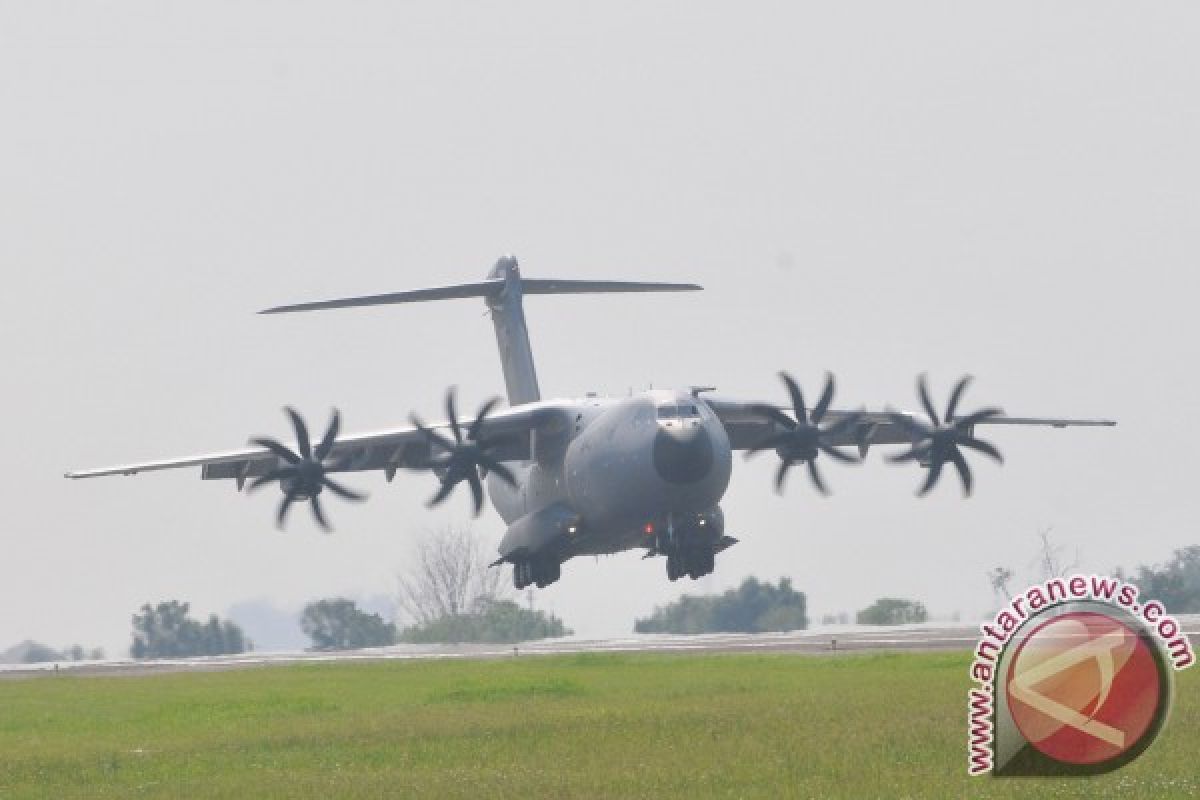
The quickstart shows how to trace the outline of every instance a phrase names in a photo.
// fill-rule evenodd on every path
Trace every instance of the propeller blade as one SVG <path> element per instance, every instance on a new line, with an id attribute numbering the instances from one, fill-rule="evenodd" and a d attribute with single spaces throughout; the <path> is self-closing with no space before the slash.
<path id="1" fill-rule="evenodd" d="M 361 502 L 366 500 L 368 495 L 350 489 L 326 476 L 324 476 L 322 480 L 323 485 L 335 494 L 345 499 L 356 502 Z"/>
<path id="2" fill-rule="evenodd" d="M 310 504 L 312 513 L 318 524 L 324 532 L 328 533 L 332 530 L 324 514 L 318 497 L 315 495 L 310 498 Z"/>
<path id="3" fill-rule="evenodd" d="M 918 379 L 918 392 L 921 403 L 931 421 L 935 427 L 940 425 L 939 418 L 931 400 L 926 376 L 923 372 Z"/>
<path id="4" fill-rule="evenodd" d="M 972 380 L 972 376 L 968 375 L 960 379 L 953 390 L 947 406 L 945 418 L 946 424 L 951 424 L 955 418 L 955 413 L 958 404 L 965 390 Z"/>
<path id="5" fill-rule="evenodd" d="M 954 465 L 958 473 L 963 486 L 964 496 L 968 496 L 971 494 L 973 482 L 970 469 L 964 457 L 957 447 L 951 448 L 949 458 Z"/>
<path id="6" fill-rule="evenodd" d="M 929 492 L 937 482 L 940 476 L 944 462 L 940 461 L 934 461 L 930 466 L 928 474 L 924 483 L 917 493 L 919 496 L 923 496 Z"/>
<path id="7" fill-rule="evenodd" d="M 315 459 L 322 462 L 328 455 L 331 450 L 340 429 L 340 412 L 335 408 L 332 413 L 331 419 L 326 431 L 314 452 Z"/>
<path id="8" fill-rule="evenodd" d="M 807 466 L 810 478 L 815 487 L 824 495 L 828 495 L 829 491 L 823 481 L 815 461 L 809 459 Z"/>
<path id="9" fill-rule="evenodd" d="M 277 514 L 276 523 L 278 528 L 282 529 L 289 509 L 294 501 L 294 496 L 290 494 L 286 494 L 283 499 L 279 507 Z"/>
<path id="10" fill-rule="evenodd" d="M 426 505 L 431 507 L 438 505 L 446 499 L 453 489 L 456 482 L 447 481 L 443 481 L 440 486 L 437 492 Z"/>
<path id="11" fill-rule="evenodd" d="M 835 389 L 835 382 L 832 373 L 826 372 L 826 383 L 816 406 L 811 413 L 811 422 L 815 425 L 819 424 L 831 404 Z"/>
<path id="12" fill-rule="evenodd" d="M 462 433 L 459 427 L 457 418 L 455 398 L 456 388 L 452 386 L 446 392 L 445 406 L 448 420 L 455 440 L 458 444 L 462 444 L 463 440 Z"/>
<path id="13" fill-rule="evenodd" d="M 823 453 L 837 461 L 848 464 L 856 464 L 860 462 L 853 457 L 829 445 L 822 443 L 818 443 L 818 449 Z"/>
<path id="14" fill-rule="evenodd" d="M 312 450 L 307 426 L 301 416 L 291 407 L 286 407 L 285 411 L 291 419 L 296 434 L 299 454 L 303 459 L 312 460 Z"/>
<path id="15" fill-rule="evenodd" d="M 788 416 L 780 409 L 774 406 L 763 404 L 754 404 L 749 406 L 747 410 L 756 415 L 767 418 L 787 430 L 794 430 L 797 426 L 797 422 Z"/>
<path id="16" fill-rule="evenodd" d="M 294 465 L 300 463 L 301 457 L 279 442 L 269 438 L 263 437 L 250 439 L 250 444 L 261 447 L 270 451 L 278 457 L 289 463 Z"/>
<path id="17" fill-rule="evenodd" d="M 507 466 L 483 453 L 480 458 L 480 463 L 490 472 L 495 474 L 509 485 L 515 487 L 516 481 L 514 474 Z"/>
<path id="18" fill-rule="evenodd" d="M 932 448 L 928 443 L 915 445 L 903 453 L 888 455 L 885 459 L 890 463 L 901 463 L 909 461 L 922 459 L 930 453 Z"/>
<path id="19" fill-rule="evenodd" d="M 422 420 L 414 413 L 410 415 L 410 421 L 413 425 L 425 438 L 431 444 L 436 444 L 446 450 L 451 451 L 456 447 L 455 443 L 435 429 L 426 427 Z"/>
<path id="20" fill-rule="evenodd" d="M 491 411 L 499 402 L 499 397 L 493 397 L 486 402 L 478 411 L 475 419 L 472 423 L 468 431 L 467 437 L 471 440 L 478 441 L 482 426 L 487 416 Z"/>
<path id="21" fill-rule="evenodd" d="M 291 476 L 295 474 L 295 468 L 291 466 L 286 466 L 272 470 L 265 474 L 256 478 L 249 483 L 247 487 L 247 491 L 254 491 L 264 485 L 273 481 L 277 481 Z"/>
<path id="22" fill-rule="evenodd" d="M 779 372 L 780 376 L 785 383 L 792 401 L 793 411 L 798 421 L 802 423 L 807 423 L 809 418 L 802 392 L 793 378 L 786 372 Z"/>
<path id="23" fill-rule="evenodd" d="M 957 443 L 961 446 L 966 447 L 977 451 L 987 455 L 999 463 L 1003 463 L 1003 457 L 996 447 L 988 442 L 971 437 L 961 437 Z"/>
<path id="24" fill-rule="evenodd" d="M 781 460 L 776 476 L 775 483 L 776 492 L 781 494 L 786 479 L 787 473 L 792 465 L 792 462 L 787 460 Z"/>
<path id="25" fill-rule="evenodd" d="M 474 515 L 477 516 L 481 513 L 483 505 L 483 491 L 480 479 L 477 471 L 473 467 L 468 474 L 466 479 L 469 484 L 472 496 L 474 507 Z"/>

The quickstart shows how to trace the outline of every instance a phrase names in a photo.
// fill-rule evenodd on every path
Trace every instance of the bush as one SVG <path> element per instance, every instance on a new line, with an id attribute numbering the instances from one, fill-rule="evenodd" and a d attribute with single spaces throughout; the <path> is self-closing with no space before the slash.
<path id="1" fill-rule="evenodd" d="M 777 587 L 768 582 L 763 583 L 752 577 L 747 577 L 738 589 L 726 591 L 723 595 L 693 596 L 685 595 L 677 601 L 666 606 L 657 608 L 649 618 L 635 620 L 635 631 L 642 633 L 759 632 L 807 629 L 806 594 L 793 590 L 789 578 L 781 578 Z"/>
<path id="2" fill-rule="evenodd" d="M 1117 576 L 1136 585 L 1142 596 L 1160 601 L 1172 613 L 1200 613 L 1200 546 L 1194 545 L 1174 551 L 1172 558 L 1161 566 L 1140 566 L 1134 576 L 1127 575 L 1117 569 Z"/>
<path id="3" fill-rule="evenodd" d="M 170 658 L 243 653 L 252 648 L 252 644 L 234 622 L 227 620 L 223 622 L 214 614 L 203 624 L 189 617 L 190 604 L 172 600 L 153 607 L 146 603 L 132 619 L 134 631 L 130 654 L 137 659 Z"/>
<path id="4" fill-rule="evenodd" d="M 353 601 L 343 598 L 321 599 L 307 605 L 302 613 L 301 626 L 306 635 L 312 640 L 314 650 L 340 650 L 391 645 L 396 639 L 395 625 L 384 621 L 378 614 L 363 612 Z"/>
<path id="5" fill-rule="evenodd" d="M 495 643 L 513 643 L 568 635 L 572 633 L 558 617 L 539 610 L 523 609 L 514 602 L 506 600 L 488 604 L 479 612 L 448 615 L 404 629 L 399 635 L 399 641 L 410 643 L 457 643 L 472 642 Z"/>
<path id="6" fill-rule="evenodd" d="M 905 599 L 884 597 L 877 600 L 869 607 L 857 613 L 856 620 L 858 624 L 881 625 L 894 625 L 920 623 L 925 622 L 928 617 L 927 610 L 922 603 Z"/>

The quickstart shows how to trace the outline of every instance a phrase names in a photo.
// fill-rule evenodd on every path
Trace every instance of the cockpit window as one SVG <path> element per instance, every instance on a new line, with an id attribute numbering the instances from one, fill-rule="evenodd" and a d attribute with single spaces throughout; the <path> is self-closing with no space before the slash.
<path id="1" fill-rule="evenodd" d="M 659 419 L 672 419 L 678 417 L 678 407 L 674 406 L 667 406 L 666 405 L 658 407 L 657 411 Z"/>
<path id="2" fill-rule="evenodd" d="M 691 417 L 695 417 L 699 416 L 697 407 L 693 405 L 689 405 L 684 407 L 680 407 L 684 415 Z"/>

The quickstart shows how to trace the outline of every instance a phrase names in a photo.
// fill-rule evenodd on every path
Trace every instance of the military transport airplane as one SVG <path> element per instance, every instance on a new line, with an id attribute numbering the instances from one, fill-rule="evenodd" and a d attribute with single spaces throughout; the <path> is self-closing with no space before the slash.
<path id="1" fill-rule="evenodd" d="M 775 486 L 781 492 L 789 468 L 802 463 L 817 491 L 828 493 L 817 459 L 857 464 L 874 444 L 906 444 L 907 449 L 888 458 L 893 462 L 913 461 L 929 470 L 918 494 L 932 490 L 947 463 L 953 466 L 967 495 L 974 481 L 963 450 L 976 451 L 1000 462 L 1000 451 L 974 434 L 984 425 L 1087 426 L 1116 424 L 1112 421 L 1008 417 L 993 407 L 961 415 L 958 407 L 969 378 L 957 382 L 942 415 L 936 411 L 923 375 L 918 381 L 918 397 L 928 419 L 894 411 L 832 410 L 835 383 L 831 375 L 811 408 L 793 378 L 781 372 L 790 400 L 786 406 L 721 398 L 702 386 L 683 390 L 652 390 L 626 396 L 541 400 L 523 309 L 523 297 L 536 294 L 684 291 L 701 289 L 693 284 L 523 279 L 515 257 L 502 257 L 482 282 L 277 307 L 259 313 L 271 314 L 482 296 L 493 319 L 509 406 L 497 411 L 498 398 L 485 403 L 472 419 L 459 418 L 453 388 L 445 396 L 445 421 L 428 426 L 413 414 L 410 426 L 372 433 L 341 436 L 338 411 L 315 446 L 302 416 L 286 408 L 296 439 L 291 446 L 270 438 L 253 438 L 244 450 L 66 473 L 70 479 L 199 466 L 203 480 L 228 479 L 253 489 L 275 482 L 284 495 L 276 517 L 281 527 L 292 503 L 307 501 L 319 526 L 330 530 L 319 497 L 325 491 L 355 502 L 366 498 L 331 475 L 380 469 L 391 482 L 398 470 L 431 470 L 441 482 L 429 505 L 439 504 L 462 482 L 470 489 L 476 515 L 482 510 L 484 488 L 507 527 L 495 564 L 512 563 L 515 587 L 545 586 L 559 580 L 562 562 L 575 556 L 644 549 L 647 557 L 665 555 L 667 578 L 700 577 L 713 571 L 715 555 L 737 541 L 726 534 L 720 502 L 730 481 L 733 451 L 774 450 L 780 459 Z"/>

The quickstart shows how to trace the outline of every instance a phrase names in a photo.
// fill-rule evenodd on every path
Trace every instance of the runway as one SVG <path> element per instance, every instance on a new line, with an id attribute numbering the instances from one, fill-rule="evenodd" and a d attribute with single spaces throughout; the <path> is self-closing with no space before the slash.
<path id="1" fill-rule="evenodd" d="M 570 637 L 511 645 L 473 644 L 401 645 L 340 652 L 254 652 L 236 655 L 142 661 L 127 659 L 29 664 L 0 664 L 0 679 L 54 674 L 131 676 L 182 671 L 206 671 L 292 664 L 310 664 L 330 662 L 435 659 L 489 659 L 589 653 L 786 653 L 834 655 L 867 651 L 944 651 L 973 649 L 980 636 L 979 627 L 957 624 L 899 626 L 823 626 L 804 631 L 753 634 L 731 633 L 692 635 L 634 634 L 625 637 L 598 639 Z M 1200 615 L 1178 615 L 1178 620 L 1196 648 L 1200 648 Z"/>

